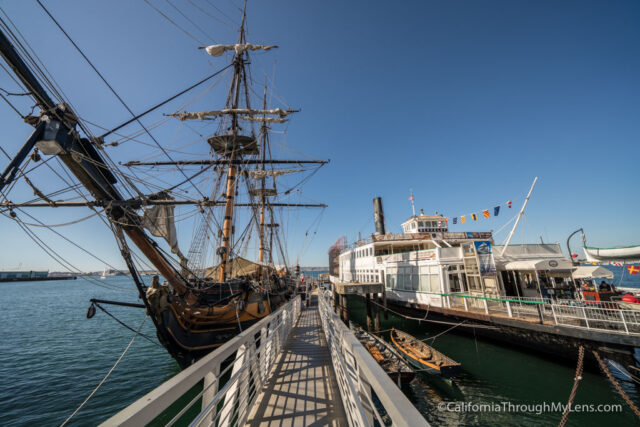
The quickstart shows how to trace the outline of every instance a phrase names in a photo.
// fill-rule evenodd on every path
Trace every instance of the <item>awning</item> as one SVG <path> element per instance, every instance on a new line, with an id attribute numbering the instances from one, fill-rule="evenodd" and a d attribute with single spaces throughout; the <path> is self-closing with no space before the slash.
<path id="1" fill-rule="evenodd" d="M 615 275 L 611 271 L 603 267 L 599 266 L 580 266 L 572 273 L 573 279 L 581 279 L 579 278 L 588 279 L 596 279 L 600 278 L 605 279 L 613 279 Z"/>
<path id="2" fill-rule="evenodd" d="M 573 267 L 570 261 L 563 259 L 532 259 L 534 260 L 511 261 L 504 264 L 504 270 L 544 270 L 548 271 L 567 270 L 571 270 Z"/>

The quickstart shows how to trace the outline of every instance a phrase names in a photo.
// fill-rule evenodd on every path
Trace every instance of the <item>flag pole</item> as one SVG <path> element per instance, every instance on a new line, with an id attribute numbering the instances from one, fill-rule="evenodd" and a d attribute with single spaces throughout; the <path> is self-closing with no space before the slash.
<path id="1" fill-rule="evenodd" d="M 519 222 L 523 214 L 533 190 L 536 184 L 538 177 L 535 177 L 531 187 L 521 209 L 519 213 L 515 223 L 501 252 L 501 256 L 503 256 L 515 232 Z"/>
<path id="2" fill-rule="evenodd" d="M 409 200 L 411 201 L 412 211 L 413 216 L 415 217 L 415 209 L 414 198 L 413 193 L 411 188 L 410 191 L 410 196 Z"/>

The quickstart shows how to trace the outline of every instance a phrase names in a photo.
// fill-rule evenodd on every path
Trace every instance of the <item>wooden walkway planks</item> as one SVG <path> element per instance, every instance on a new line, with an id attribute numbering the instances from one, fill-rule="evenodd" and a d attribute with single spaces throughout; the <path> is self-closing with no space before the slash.
<path id="1" fill-rule="evenodd" d="M 347 423 L 329 351 L 321 324 L 317 307 L 317 295 L 312 295 L 310 307 L 304 308 L 296 326 L 292 331 L 288 341 L 279 357 L 267 382 L 260 393 L 247 420 L 248 426 L 320 426 L 330 425 L 335 426 L 346 426 Z"/>

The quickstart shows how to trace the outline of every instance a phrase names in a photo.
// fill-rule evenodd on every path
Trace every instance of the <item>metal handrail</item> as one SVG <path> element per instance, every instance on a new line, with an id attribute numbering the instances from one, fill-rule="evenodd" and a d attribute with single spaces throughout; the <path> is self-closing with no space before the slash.
<path id="1" fill-rule="evenodd" d="M 494 313 L 506 313 L 510 317 L 517 318 L 522 316 L 529 317 L 534 313 L 546 322 L 551 322 L 555 325 L 559 326 L 603 331 L 628 335 L 640 335 L 640 311 L 622 308 L 614 303 L 592 303 L 587 301 L 575 300 L 568 302 L 563 300 L 557 301 L 532 297 L 531 301 L 521 297 L 495 298 L 457 293 L 455 294 L 437 294 L 445 297 L 444 305 L 450 308 L 458 309 L 462 308 L 466 311 L 483 310 L 476 306 L 472 306 L 466 301 L 482 301 L 484 305 L 483 309 L 487 315 Z"/>
<path id="2" fill-rule="evenodd" d="M 246 418 L 259 389 L 266 381 L 274 363 L 301 312 L 301 298 L 297 296 L 281 308 L 258 322 L 144 396 L 103 423 L 104 426 L 133 426 L 146 425 L 179 399 L 195 385 L 204 380 L 204 388 L 168 424 L 178 421 L 184 413 L 202 398 L 202 411 L 191 424 L 196 425 L 213 423 L 222 426 L 233 424 L 241 424 Z M 221 371 L 221 365 L 235 354 L 235 360 Z M 229 372 L 231 368 L 231 377 L 220 388 L 222 377 Z M 225 402 L 219 407 L 221 401 Z"/>
<path id="3" fill-rule="evenodd" d="M 331 292 L 325 291 L 320 293 L 318 307 L 322 325 L 332 356 L 332 360 L 349 425 L 354 426 L 367 426 L 374 425 L 374 419 L 380 425 L 386 425 L 373 402 L 372 393 L 376 396 L 393 424 L 397 426 L 429 426 L 424 418 L 356 338 L 348 328 L 331 309 L 330 298 Z"/>

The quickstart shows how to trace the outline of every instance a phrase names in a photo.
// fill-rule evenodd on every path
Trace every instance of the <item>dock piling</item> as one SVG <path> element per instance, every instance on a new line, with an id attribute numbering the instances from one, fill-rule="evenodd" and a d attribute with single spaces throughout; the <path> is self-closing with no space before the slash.
<path id="1" fill-rule="evenodd" d="M 372 331 L 373 327 L 372 326 L 372 317 L 371 296 L 370 292 L 365 294 L 366 304 L 366 321 L 367 331 Z"/>
<path id="2" fill-rule="evenodd" d="M 378 333 L 380 330 L 380 312 L 379 303 L 380 299 L 378 295 L 379 294 L 373 294 L 374 296 L 374 301 L 375 303 L 373 308 L 374 310 L 374 332 Z"/>

